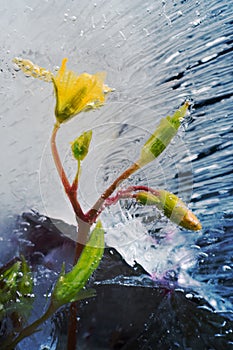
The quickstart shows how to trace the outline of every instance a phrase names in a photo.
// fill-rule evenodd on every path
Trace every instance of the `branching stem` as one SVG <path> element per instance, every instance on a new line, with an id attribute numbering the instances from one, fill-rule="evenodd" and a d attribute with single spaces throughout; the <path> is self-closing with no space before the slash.
<path id="1" fill-rule="evenodd" d="M 94 222 L 100 213 L 104 204 L 105 200 L 111 196 L 112 194 L 121 183 L 139 169 L 141 167 L 136 163 L 134 163 L 120 175 L 105 191 L 99 198 L 93 206 L 86 215 L 87 215 L 89 222 Z"/>

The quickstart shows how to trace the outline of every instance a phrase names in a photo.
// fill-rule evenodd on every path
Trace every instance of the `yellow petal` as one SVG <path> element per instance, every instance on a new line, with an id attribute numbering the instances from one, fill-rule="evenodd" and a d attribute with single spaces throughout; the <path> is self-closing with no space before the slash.
<path id="1" fill-rule="evenodd" d="M 106 77 L 106 73 L 102 72 L 92 75 L 87 73 L 83 73 L 80 75 L 75 74 L 74 72 L 66 69 L 67 58 L 64 58 L 60 68 L 56 75 L 54 75 L 49 71 L 32 63 L 31 61 L 20 58 L 14 58 L 13 61 L 27 76 L 32 76 L 47 82 L 53 82 L 56 98 L 56 102 L 55 113 L 58 123 L 63 123 L 82 111 L 86 111 L 100 107 L 104 104 L 106 95 L 113 90 L 103 83 Z"/>
<path id="2" fill-rule="evenodd" d="M 63 123 L 71 118 L 75 115 L 83 111 L 88 111 L 86 110 L 97 108 L 104 104 L 105 100 L 105 95 L 112 90 L 103 84 L 107 73 L 102 72 L 91 75 L 87 73 L 82 73 L 81 75 L 77 75 L 72 71 L 66 69 L 67 58 L 64 58 L 61 67 L 58 72 L 56 76 L 53 77 L 53 80 L 55 91 L 57 101 L 55 110 L 55 114 L 57 119 L 59 123 Z"/>

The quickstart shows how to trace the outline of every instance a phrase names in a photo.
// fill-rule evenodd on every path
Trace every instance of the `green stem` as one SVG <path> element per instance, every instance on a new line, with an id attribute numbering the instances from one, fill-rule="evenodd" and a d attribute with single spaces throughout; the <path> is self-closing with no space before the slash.
<path id="1" fill-rule="evenodd" d="M 2 350 L 13 350 L 18 343 L 25 338 L 31 335 L 37 331 L 39 325 L 40 325 L 53 315 L 53 313 L 58 309 L 51 304 L 50 305 L 47 310 L 40 318 L 35 321 L 30 325 L 24 328 L 19 334 L 12 342 L 8 342 L 4 344 L 3 345 Z"/>
<path id="2" fill-rule="evenodd" d="M 89 222 L 94 222 L 98 216 L 99 213 L 106 199 L 110 197 L 117 187 L 126 179 L 139 169 L 141 167 L 136 163 L 134 163 L 119 176 L 105 191 L 99 198 L 93 206 L 86 215 L 88 218 Z"/>

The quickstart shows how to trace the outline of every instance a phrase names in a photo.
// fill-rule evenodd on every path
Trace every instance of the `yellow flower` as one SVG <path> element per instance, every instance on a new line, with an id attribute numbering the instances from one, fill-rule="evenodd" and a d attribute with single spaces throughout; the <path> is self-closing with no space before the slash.
<path id="1" fill-rule="evenodd" d="M 53 76 L 52 80 L 54 85 L 56 100 L 55 114 L 58 122 L 61 123 L 65 122 L 80 112 L 89 110 L 97 108 L 103 105 L 105 101 L 105 96 L 108 92 L 112 91 L 108 86 L 104 85 L 104 81 L 106 74 L 102 72 L 91 75 L 87 73 L 82 73 L 81 75 L 77 75 L 72 71 L 66 69 L 67 58 L 64 58 L 61 66 L 56 76 Z"/>
<path id="2" fill-rule="evenodd" d="M 83 72 L 81 75 L 77 75 L 72 71 L 66 69 L 67 58 L 63 58 L 62 64 L 57 74 L 55 75 L 49 71 L 34 64 L 31 61 L 20 58 L 14 58 L 13 63 L 17 65 L 24 73 L 25 75 L 30 76 L 49 82 L 53 82 L 56 98 L 55 116 L 59 124 L 63 123 L 70 119 L 77 114 L 83 111 L 97 108 L 103 105 L 105 101 L 105 95 L 113 90 L 103 83 L 107 73 L 101 72 L 91 75 Z"/>

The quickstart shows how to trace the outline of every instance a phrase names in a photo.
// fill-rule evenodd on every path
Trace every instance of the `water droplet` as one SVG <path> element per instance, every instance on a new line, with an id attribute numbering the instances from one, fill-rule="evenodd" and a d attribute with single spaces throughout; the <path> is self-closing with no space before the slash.
<path id="1" fill-rule="evenodd" d="M 200 246 L 196 245 L 191 245 L 190 248 L 195 249 L 196 249 L 200 250 Z"/>
<path id="2" fill-rule="evenodd" d="M 16 72 L 20 71 L 21 68 L 15 63 L 13 63 L 13 68 Z"/>
<path id="3" fill-rule="evenodd" d="M 51 347 L 47 345 L 43 345 L 43 343 L 40 347 L 40 350 L 49 350 L 50 348 Z"/>
<path id="4" fill-rule="evenodd" d="M 199 255 L 200 257 L 204 257 L 207 258 L 208 256 L 208 254 L 203 252 L 200 252 Z"/>
<path id="5" fill-rule="evenodd" d="M 119 31 L 120 34 L 125 41 L 127 40 L 125 34 L 121 31 Z"/>
<path id="6" fill-rule="evenodd" d="M 192 293 L 188 293 L 185 295 L 187 299 L 192 299 L 193 298 L 193 294 Z"/>
<path id="7" fill-rule="evenodd" d="M 102 15 L 104 22 L 105 23 L 107 23 L 107 20 L 105 14 Z"/>
<path id="8" fill-rule="evenodd" d="M 95 29 L 96 25 L 95 27 L 94 18 L 92 15 L 91 20 L 92 24 L 92 28 Z"/>
<path id="9" fill-rule="evenodd" d="M 194 27 L 198 26 L 201 22 L 201 21 L 202 20 L 199 19 L 195 20 L 192 22 L 191 23 L 192 26 Z"/>
<path id="10" fill-rule="evenodd" d="M 144 33 L 145 31 L 146 36 L 150 36 L 150 35 L 149 31 L 145 28 L 143 28 Z"/>
<path id="11" fill-rule="evenodd" d="M 227 265 L 225 265 L 222 267 L 223 271 L 227 271 L 231 270 L 231 267 Z"/>
<path id="12" fill-rule="evenodd" d="M 71 19 L 73 22 L 77 20 L 77 17 L 75 16 L 71 16 Z"/>
<path id="13" fill-rule="evenodd" d="M 215 52 L 214 54 L 207 56 L 202 59 L 201 60 L 202 63 L 205 63 L 214 58 L 218 56 L 217 55 Z"/>

